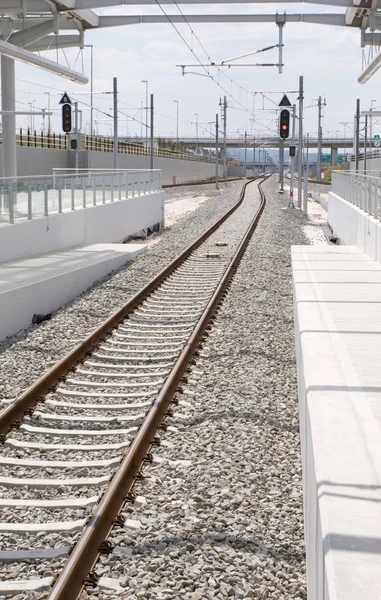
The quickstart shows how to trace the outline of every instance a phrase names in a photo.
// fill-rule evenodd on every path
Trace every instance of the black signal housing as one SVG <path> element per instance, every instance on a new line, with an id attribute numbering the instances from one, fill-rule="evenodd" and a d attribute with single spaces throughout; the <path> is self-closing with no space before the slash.
<path id="1" fill-rule="evenodd" d="M 283 109 L 280 114 L 279 129 L 279 134 L 281 139 L 286 139 L 289 137 L 290 129 L 290 114 L 288 110 L 284 109 Z"/>
<path id="2" fill-rule="evenodd" d="M 69 104 L 63 104 L 62 109 L 62 128 L 65 134 L 66 133 L 70 133 L 72 129 L 72 112 L 71 105 Z"/>

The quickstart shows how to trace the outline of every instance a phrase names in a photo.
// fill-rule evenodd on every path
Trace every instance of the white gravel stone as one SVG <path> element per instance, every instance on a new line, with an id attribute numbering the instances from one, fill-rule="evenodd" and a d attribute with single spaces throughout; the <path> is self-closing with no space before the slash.
<path id="1" fill-rule="evenodd" d="M 110 540 L 121 545 L 102 563 L 110 566 L 112 577 L 127 578 L 125 592 L 129 599 L 225 600 L 229 598 L 262 598 L 268 600 L 302 600 L 306 598 L 300 458 L 292 302 L 290 244 L 307 243 L 299 223 L 281 212 L 282 201 L 276 193 L 276 183 L 273 177 L 265 186 L 268 196 L 268 204 L 211 331 L 208 340 L 184 389 L 190 391 L 186 419 L 176 421 L 176 411 L 171 422 L 176 422 L 161 436 L 166 443 L 154 449 L 154 455 L 165 459 L 145 467 L 146 478 L 135 487 L 147 500 L 147 506 L 126 506 L 125 514 L 141 520 L 143 528 L 132 535 L 115 531 Z M 100 591 L 88 597 L 104 600 L 108 597 Z M 191 461 L 190 465 L 181 468 L 171 461 Z"/>

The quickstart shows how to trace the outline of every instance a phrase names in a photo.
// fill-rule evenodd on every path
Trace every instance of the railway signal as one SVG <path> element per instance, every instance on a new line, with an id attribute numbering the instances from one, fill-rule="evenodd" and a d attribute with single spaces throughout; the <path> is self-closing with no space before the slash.
<path id="1" fill-rule="evenodd" d="M 70 133 L 72 128 L 72 112 L 71 105 L 67 103 L 62 105 L 62 128 L 65 134 L 66 133 Z"/>
<path id="2" fill-rule="evenodd" d="M 290 114 L 288 110 L 284 109 L 283 109 L 280 114 L 280 121 L 279 134 L 281 139 L 287 139 L 289 136 L 290 130 L 289 132 L 290 126 L 289 128 L 290 122 Z"/>

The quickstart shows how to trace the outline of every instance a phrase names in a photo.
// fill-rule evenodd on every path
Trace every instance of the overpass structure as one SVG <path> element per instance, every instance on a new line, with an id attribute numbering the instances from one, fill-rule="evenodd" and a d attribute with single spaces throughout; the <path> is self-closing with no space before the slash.
<path id="1" fill-rule="evenodd" d="M 276 136 L 250 137 L 248 135 L 246 142 L 248 148 L 279 148 L 280 138 Z M 215 138 L 207 137 L 179 137 L 178 142 L 183 144 L 188 148 L 198 147 L 211 148 L 215 148 Z M 343 149 L 351 149 L 355 146 L 353 138 L 346 137 L 342 138 L 331 138 L 327 137 L 322 139 L 322 147 L 326 148 Z M 226 146 L 232 148 L 244 148 L 245 144 L 244 137 L 226 138 Z M 318 147 L 318 137 L 309 137 L 308 143 L 309 147 L 313 148 Z M 167 137 L 164 139 L 176 143 L 177 138 Z M 285 141 L 288 145 L 292 145 L 291 138 Z M 366 143 L 369 148 L 370 141 Z M 371 145 L 374 146 L 374 140 Z"/>
<path id="2" fill-rule="evenodd" d="M 381 0 L 306 0 L 299 2 L 292 0 L 283 0 L 282 4 L 319 5 L 326 8 L 337 7 L 339 12 L 263 14 L 245 13 L 236 14 L 169 14 L 162 9 L 163 15 L 115 14 L 115 7 L 132 5 L 157 6 L 174 5 L 172 0 L 136 0 L 0 0 L 1 97 L 2 101 L 3 161 L 3 176 L 17 176 L 16 155 L 15 121 L 17 113 L 15 106 L 15 59 L 44 69 L 80 83 L 87 83 L 88 79 L 85 75 L 35 53 L 74 47 L 84 48 L 86 31 L 109 27 L 144 24 L 183 23 L 184 19 L 189 23 L 274 23 L 279 30 L 279 37 L 283 40 L 283 30 L 287 23 L 306 23 L 357 28 L 361 33 L 361 47 L 370 46 L 372 51 L 368 54 L 368 63 L 359 81 L 364 82 L 381 66 L 381 52 L 374 56 L 381 44 Z M 274 0 L 200 0 L 182 0 L 180 4 L 207 4 L 223 5 L 245 4 L 254 5 L 275 4 Z M 283 41 L 278 45 L 281 59 L 283 47 Z M 113 8 L 112 14 L 105 14 L 106 8 Z M 96 9 L 102 9 L 102 14 L 97 14 Z"/>

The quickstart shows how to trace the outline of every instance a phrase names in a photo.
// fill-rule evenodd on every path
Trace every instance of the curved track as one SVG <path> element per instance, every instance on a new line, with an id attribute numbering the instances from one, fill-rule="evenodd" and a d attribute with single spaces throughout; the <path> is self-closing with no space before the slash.
<path id="1" fill-rule="evenodd" d="M 52 531 L 59 538 L 58 548 L 74 548 L 65 565 L 57 579 L 49 597 L 53 600 L 75 600 L 86 582 L 92 582 L 92 569 L 100 553 L 108 550 L 107 537 L 115 524 L 121 525 L 118 515 L 126 501 L 133 501 L 132 487 L 144 461 L 151 460 L 151 447 L 160 440 L 155 436 L 163 423 L 186 372 L 236 269 L 264 208 L 265 199 L 259 185 L 261 202 L 248 227 L 234 244 L 223 245 L 220 226 L 241 206 L 249 183 L 244 186 L 238 203 L 131 300 L 0 414 L 0 431 L 3 437 L 4 447 L 0 459 L 0 487 L 7 489 L 7 498 L 0 500 L 0 507 L 6 510 L 7 520 L 0 522 L 0 533 L 16 542 L 26 558 L 32 542 L 25 534 L 42 537 Z M 19 523 L 19 509 L 29 512 L 28 523 Z M 54 581 L 53 576 L 42 584 L 49 587 Z"/>

